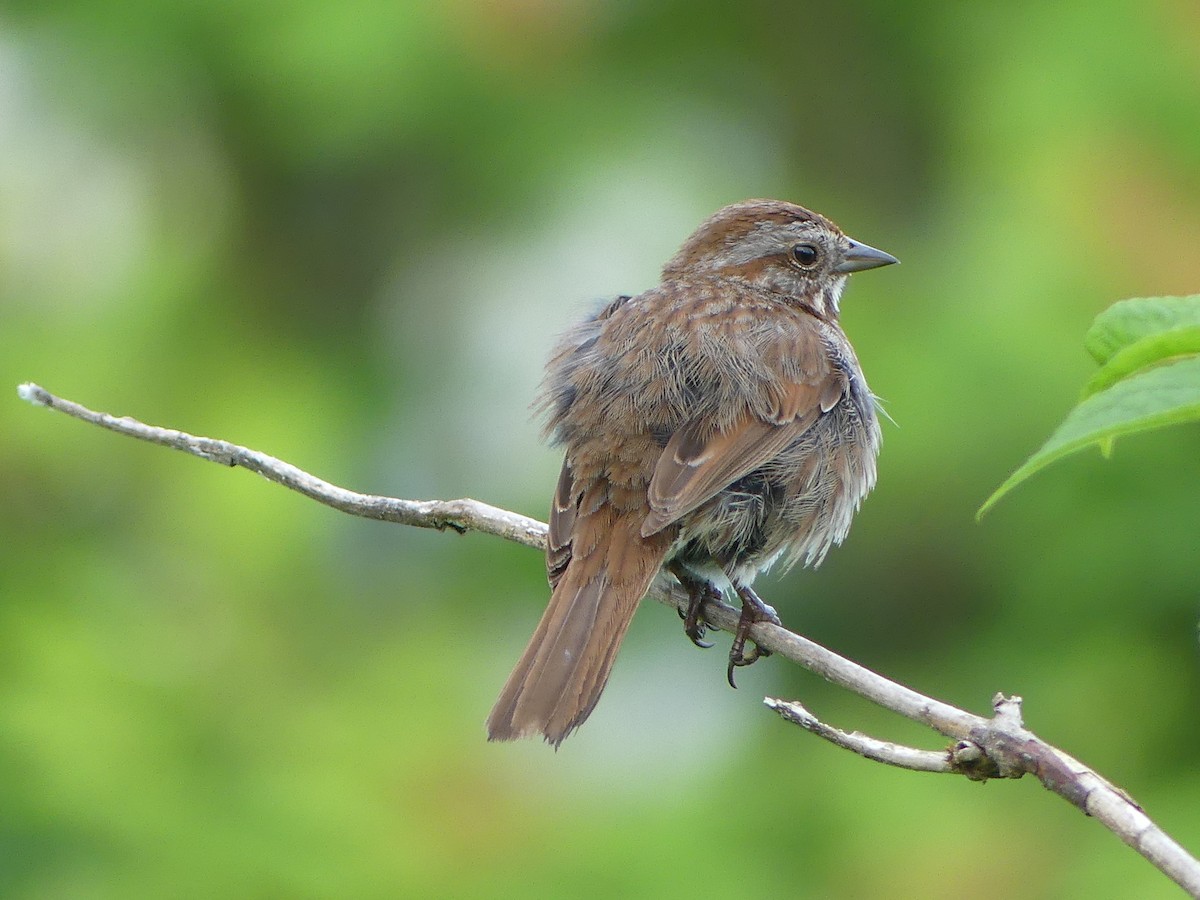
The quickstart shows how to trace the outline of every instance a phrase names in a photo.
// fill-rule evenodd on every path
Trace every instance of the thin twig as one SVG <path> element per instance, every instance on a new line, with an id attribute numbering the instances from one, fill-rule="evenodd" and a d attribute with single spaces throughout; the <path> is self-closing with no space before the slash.
<path id="1" fill-rule="evenodd" d="M 847 732 L 828 725 L 820 721 L 799 702 L 766 698 L 764 704 L 775 710 L 785 719 L 843 748 L 875 761 L 916 771 L 947 773 L 954 772 L 948 752 L 929 751 L 880 740 L 857 732 Z"/>
<path id="2" fill-rule="evenodd" d="M 449 528 L 458 532 L 477 531 L 498 536 L 537 549 L 544 549 L 547 526 L 537 520 L 471 499 L 443 501 L 414 501 L 354 492 L 327 482 L 275 457 L 225 441 L 149 425 L 129 417 L 118 417 L 91 410 L 77 403 L 55 396 L 37 384 L 25 383 L 18 387 L 19 396 L 32 404 L 46 407 L 115 432 L 174 449 L 226 466 L 245 468 L 321 503 L 352 515 L 413 526 L 443 530 Z"/>
<path id="3" fill-rule="evenodd" d="M 1033 774 L 1048 788 L 1098 820 L 1196 898 L 1200 898 L 1200 863 L 1149 819 L 1133 799 L 1086 766 L 1024 729 L 1020 698 L 996 695 L 992 718 L 982 717 L 913 691 L 784 628 L 760 622 L 749 635 L 763 649 L 783 657 L 895 713 L 928 726 L 956 742 L 946 751 L 936 752 L 901 746 L 827 726 L 797 703 L 767 700 L 781 715 L 833 743 L 874 760 L 924 771 L 958 773 L 975 780 Z M 324 481 L 274 457 L 235 444 L 148 425 L 134 419 L 96 412 L 28 383 L 18 386 L 20 398 L 122 434 L 173 448 L 220 464 L 246 468 L 326 505 L 354 515 L 420 527 L 484 532 L 535 548 L 544 548 L 547 526 L 536 520 L 473 500 L 413 501 L 353 492 Z M 688 595 L 665 575 L 656 581 L 649 596 L 681 610 L 687 609 Z M 708 601 L 703 616 L 710 625 L 732 632 L 737 628 L 738 613 L 721 602 Z"/>

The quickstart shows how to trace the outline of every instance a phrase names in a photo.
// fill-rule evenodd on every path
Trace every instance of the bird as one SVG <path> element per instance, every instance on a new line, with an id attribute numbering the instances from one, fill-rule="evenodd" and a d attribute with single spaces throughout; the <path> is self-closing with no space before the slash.
<path id="1" fill-rule="evenodd" d="M 666 570 L 689 594 L 683 630 L 696 645 L 707 647 L 703 603 L 733 593 L 742 603 L 726 676 L 766 654 L 756 646 L 746 651 L 749 630 L 756 622 L 781 622 L 751 587 L 756 575 L 780 559 L 815 567 L 845 537 L 861 502 L 874 485 L 881 437 L 875 403 L 853 348 L 839 325 L 839 303 L 849 274 L 899 262 L 893 255 L 847 237 L 831 220 L 800 206 L 780 200 L 753 199 L 726 206 L 701 223 L 664 267 L 658 285 L 638 295 L 620 295 L 566 331 L 551 354 L 535 407 L 545 418 L 545 435 L 566 452 L 551 504 L 545 562 L 552 597 L 527 647 L 506 682 L 486 722 L 489 741 L 540 737 L 557 749 L 596 707 L 636 608 L 660 571 Z"/>

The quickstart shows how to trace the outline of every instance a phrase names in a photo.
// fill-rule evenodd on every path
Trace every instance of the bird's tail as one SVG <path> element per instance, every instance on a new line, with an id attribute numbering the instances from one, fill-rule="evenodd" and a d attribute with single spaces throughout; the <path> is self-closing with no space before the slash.
<path id="1" fill-rule="evenodd" d="M 560 578 L 535 633 L 503 689 L 487 721 L 489 740 L 509 740 L 540 735 L 556 747 L 592 712 L 607 681 L 619 647 L 638 604 L 660 568 L 671 538 L 660 533 L 643 539 L 640 530 L 644 515 L 620 517 L 609 507 L 590 515 L 588 524 L 578 523 L 572 538 L 572 558 Z"/>

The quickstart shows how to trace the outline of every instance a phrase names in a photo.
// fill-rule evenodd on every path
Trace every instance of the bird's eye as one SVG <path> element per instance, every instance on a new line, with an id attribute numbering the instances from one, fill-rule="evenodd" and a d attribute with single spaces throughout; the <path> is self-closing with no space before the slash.
<path id="1" fill-rule="evenodd" d="M 790 253 L 792 258 L 801 268 L 809 269 L 816 265 L 820 257 L 820 251 L 815 245 L 808 243 L 803 243 L 792 246 Z"/>

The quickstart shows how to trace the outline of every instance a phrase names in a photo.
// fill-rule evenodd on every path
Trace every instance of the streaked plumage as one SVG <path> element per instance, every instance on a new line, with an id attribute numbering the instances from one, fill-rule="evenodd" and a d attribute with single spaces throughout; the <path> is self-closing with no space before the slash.
<path id="1" fill-rule="evenodd" d="M 838 304 L 848 273 L 896 261 L 891 256 L 848 239 L 827 218 L 779 200 L 754 200 L 724 208 L 702 224 L 664 268 L 661 284 L 635 297 L 620 297 L 564 334 L 549 363 L 539 402 L 551 439 L 567 451 L 551 509 L 547 567 L 553 594 L 542 620 L 488 719 L 489 738 L 501 740 L 540 735 L 556 746 L 589 715 L 599 697 L 635 608 L 659 570 L 668 564 L 694 592 L 727 577 L 746 602 L 754 576 L 781 556 L 815 566 L 845 536 L 860 502 L 874 484 L 880 436 L 873 401 L 852 348 L 838 324 Z"/>

